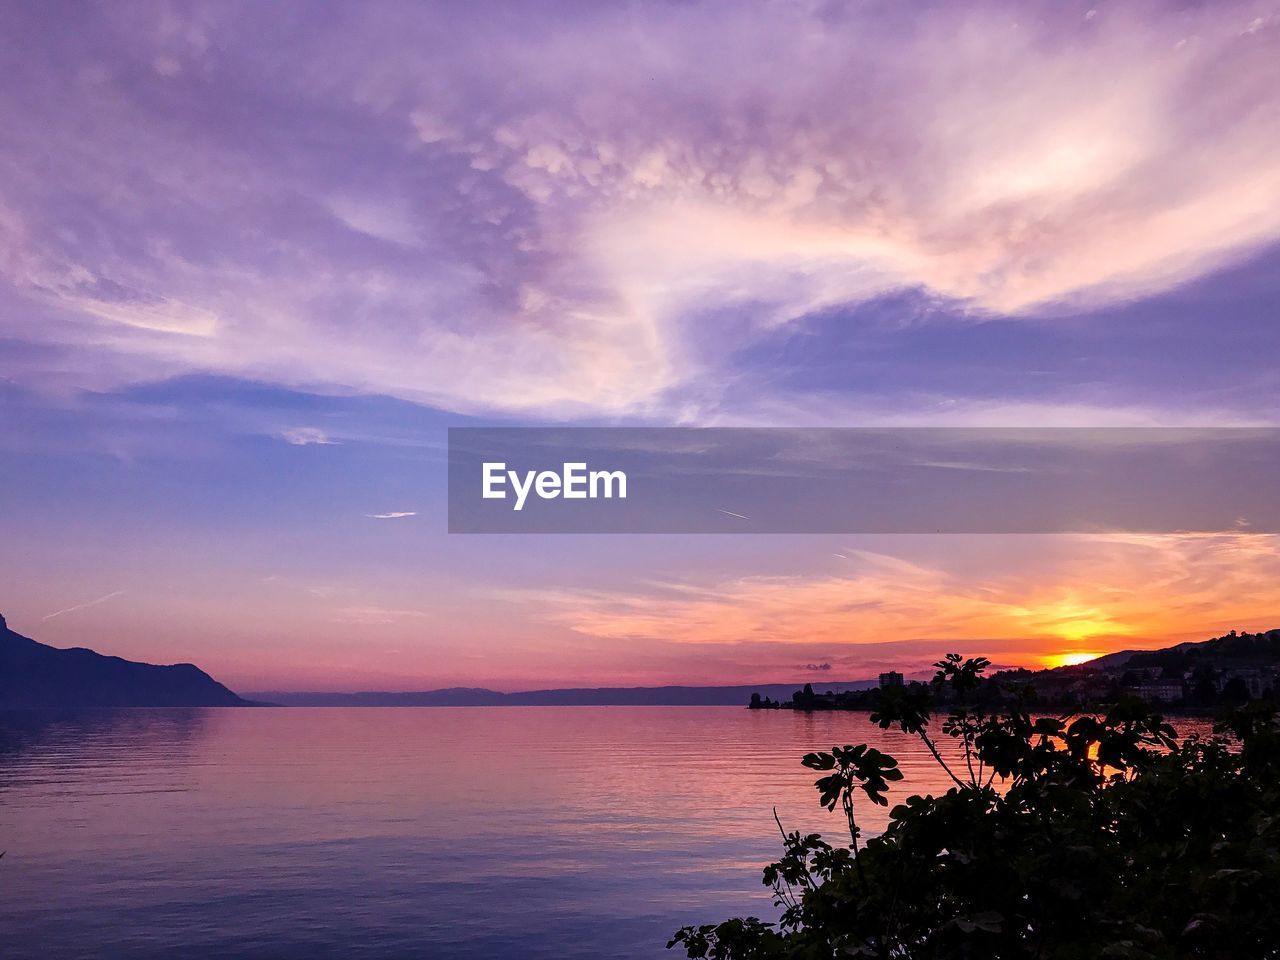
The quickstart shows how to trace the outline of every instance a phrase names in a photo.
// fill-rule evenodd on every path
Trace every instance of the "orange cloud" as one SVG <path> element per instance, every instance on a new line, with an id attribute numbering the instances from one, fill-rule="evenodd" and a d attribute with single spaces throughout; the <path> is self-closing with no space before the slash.
<path id="1" fill-rule="evenodd" d="M 855 571 L 744 577 L 708 584 L 659 583 L 640 591 L 532 591 L 517 595 L 544 619 L 593 637 L 621 641 L 641 639 L 700 645 L 803 644 L 854 653 L 858 647 L 910 640 L 950 641 L 972 651 L 977 640 L 1007 651 L 1003 661 L 1048 666 L 1128 647 L 1149 647 L 1215 635 L 1231 628 L 1271 628 L 1280 618 L 1280 537 L 1240 535 L 1102 536 L 1049 537 L 1043 555 L 1009 571 L 988 573 L 920 564 L 882 552 L 844 550 Z"/>

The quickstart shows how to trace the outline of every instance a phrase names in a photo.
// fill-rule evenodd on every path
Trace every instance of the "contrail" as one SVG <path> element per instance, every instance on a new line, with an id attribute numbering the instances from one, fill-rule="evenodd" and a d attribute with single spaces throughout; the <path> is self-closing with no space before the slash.
<path id="1" fill-rule="evenodd" d="M 717 508 L 719 513 L 720 512 L 730 516 L 745 520 L 749 520 L 750 518 L 746 516 L 723 509 Z"/>
<path id="2" fill-rule="evenodd" d="M 60 610 L 42 617 L 43 622 L 63 614 L 80 610 L 91 607 L 122 595 L 125 591 L 119 590 L 94 600 Z"/>

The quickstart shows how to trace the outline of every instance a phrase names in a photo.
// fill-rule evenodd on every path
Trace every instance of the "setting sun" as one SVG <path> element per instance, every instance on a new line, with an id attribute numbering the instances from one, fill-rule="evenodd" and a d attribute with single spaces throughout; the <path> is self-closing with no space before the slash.
<path id="1" fill-rule="evenodd" d="M 1098 652 L 1077 652 L 1073 651 L 1047 655 L 1041 659 L 1047 667 L 1054 668 L 1068 666 L 1077 666 L 1093 660 L 1102 655 Z"/>

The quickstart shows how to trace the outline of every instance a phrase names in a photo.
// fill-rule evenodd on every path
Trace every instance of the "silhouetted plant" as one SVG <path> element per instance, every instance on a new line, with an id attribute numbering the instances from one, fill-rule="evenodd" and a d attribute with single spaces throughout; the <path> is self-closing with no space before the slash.
<path id="1" fill-rule="evenodd" d="M 1280 958 L 1280 735 L 1274 706 L 1254 702 L 1230 715 L 1218 729 L 1234 736 L 1179 740 L 1173 728 L 1139 700 L 1123 700 L 1102 716 L 1033 718 L 1018 701 L 994 715 L 967 707 L 982 691 L 987 660 L 943 659 L 931 687 L 888 689 L 872 722 L 918 736 L 954 784 L 941 796 L 912 796 L 892 809 L 886 832 L 863 843 L 856 813 L 862 801 L 885 805 L 891 784 L 902 779 L 896 760 L 864 744 L 805 755 L 803 765 L 824 775 L 815 782 L 822 806 L 842 809 L 851 842 L 834 846 L 815 834 L 783 833 L 784 855 L 763 872 L 782 914 L 776 925 L 752 918 L 681 929 L 670 942 L 692 957 L 719 960 L 865 958 L 916 960 L 1095 960 L 1099 958 L 1241 960 Z M 935 700 L 944 696 L 953 706 L 939 732 L 954 742 L 949 761 L 930 731 Z"/>

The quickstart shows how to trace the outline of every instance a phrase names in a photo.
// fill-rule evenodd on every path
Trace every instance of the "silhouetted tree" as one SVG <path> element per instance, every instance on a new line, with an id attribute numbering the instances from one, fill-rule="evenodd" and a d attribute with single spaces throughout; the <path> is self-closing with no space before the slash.
<path id="1" fill-rule="evenodd" d="M 1242 677 L 1231 677 L 1222 688 L 1221 698 L 1224 703 L 1236 705 L 1246 702 L 1250 697 L 1248 686 Z"/>
<path id="2" fill-rule="evenodd" d="M 906 688 L 882 697 L 872 722 L 916 735 L 945 771 L 953 787 L 941 796 L 911 796 L 892 810 L 886 832 L 864 842 L 857 815 L 860 803 L 887 805 L 890 787 L 903 779 L 896 760 L 864 744 L 805 755 L 802 763 L 821 774 L 815 784 L 824 807 L 840 809 L 850 837 L 847 845 L 784 830 L 784 856 L 763 871 L 782 913 L 777 925 L 750 918 L 681 929 L 670 942 L 692 957 L 719 960 L 821 960 L 854 957 L 902 960 L 1072 960 L 1119 958 L 1134 960 L 1275 960 L 1280 949 L 1280 731 L 1273 706 L 1254 701 L 1232 714 L 1220 729 L 1235 737 L 1178 740 L 1175 730 L 1138 699 L 1122 700 L 1102 716 L 1033 718 L 1020 702 L 991 715 L 969 706 L 987 662 L 951 656 L 940 662 L 931 688 Z M 943 692 L 956 704 L 945 721 L 934 727 L 932 710 Z M 952 750 L 940 750 L 934 731 L 952 742 Z"/>

